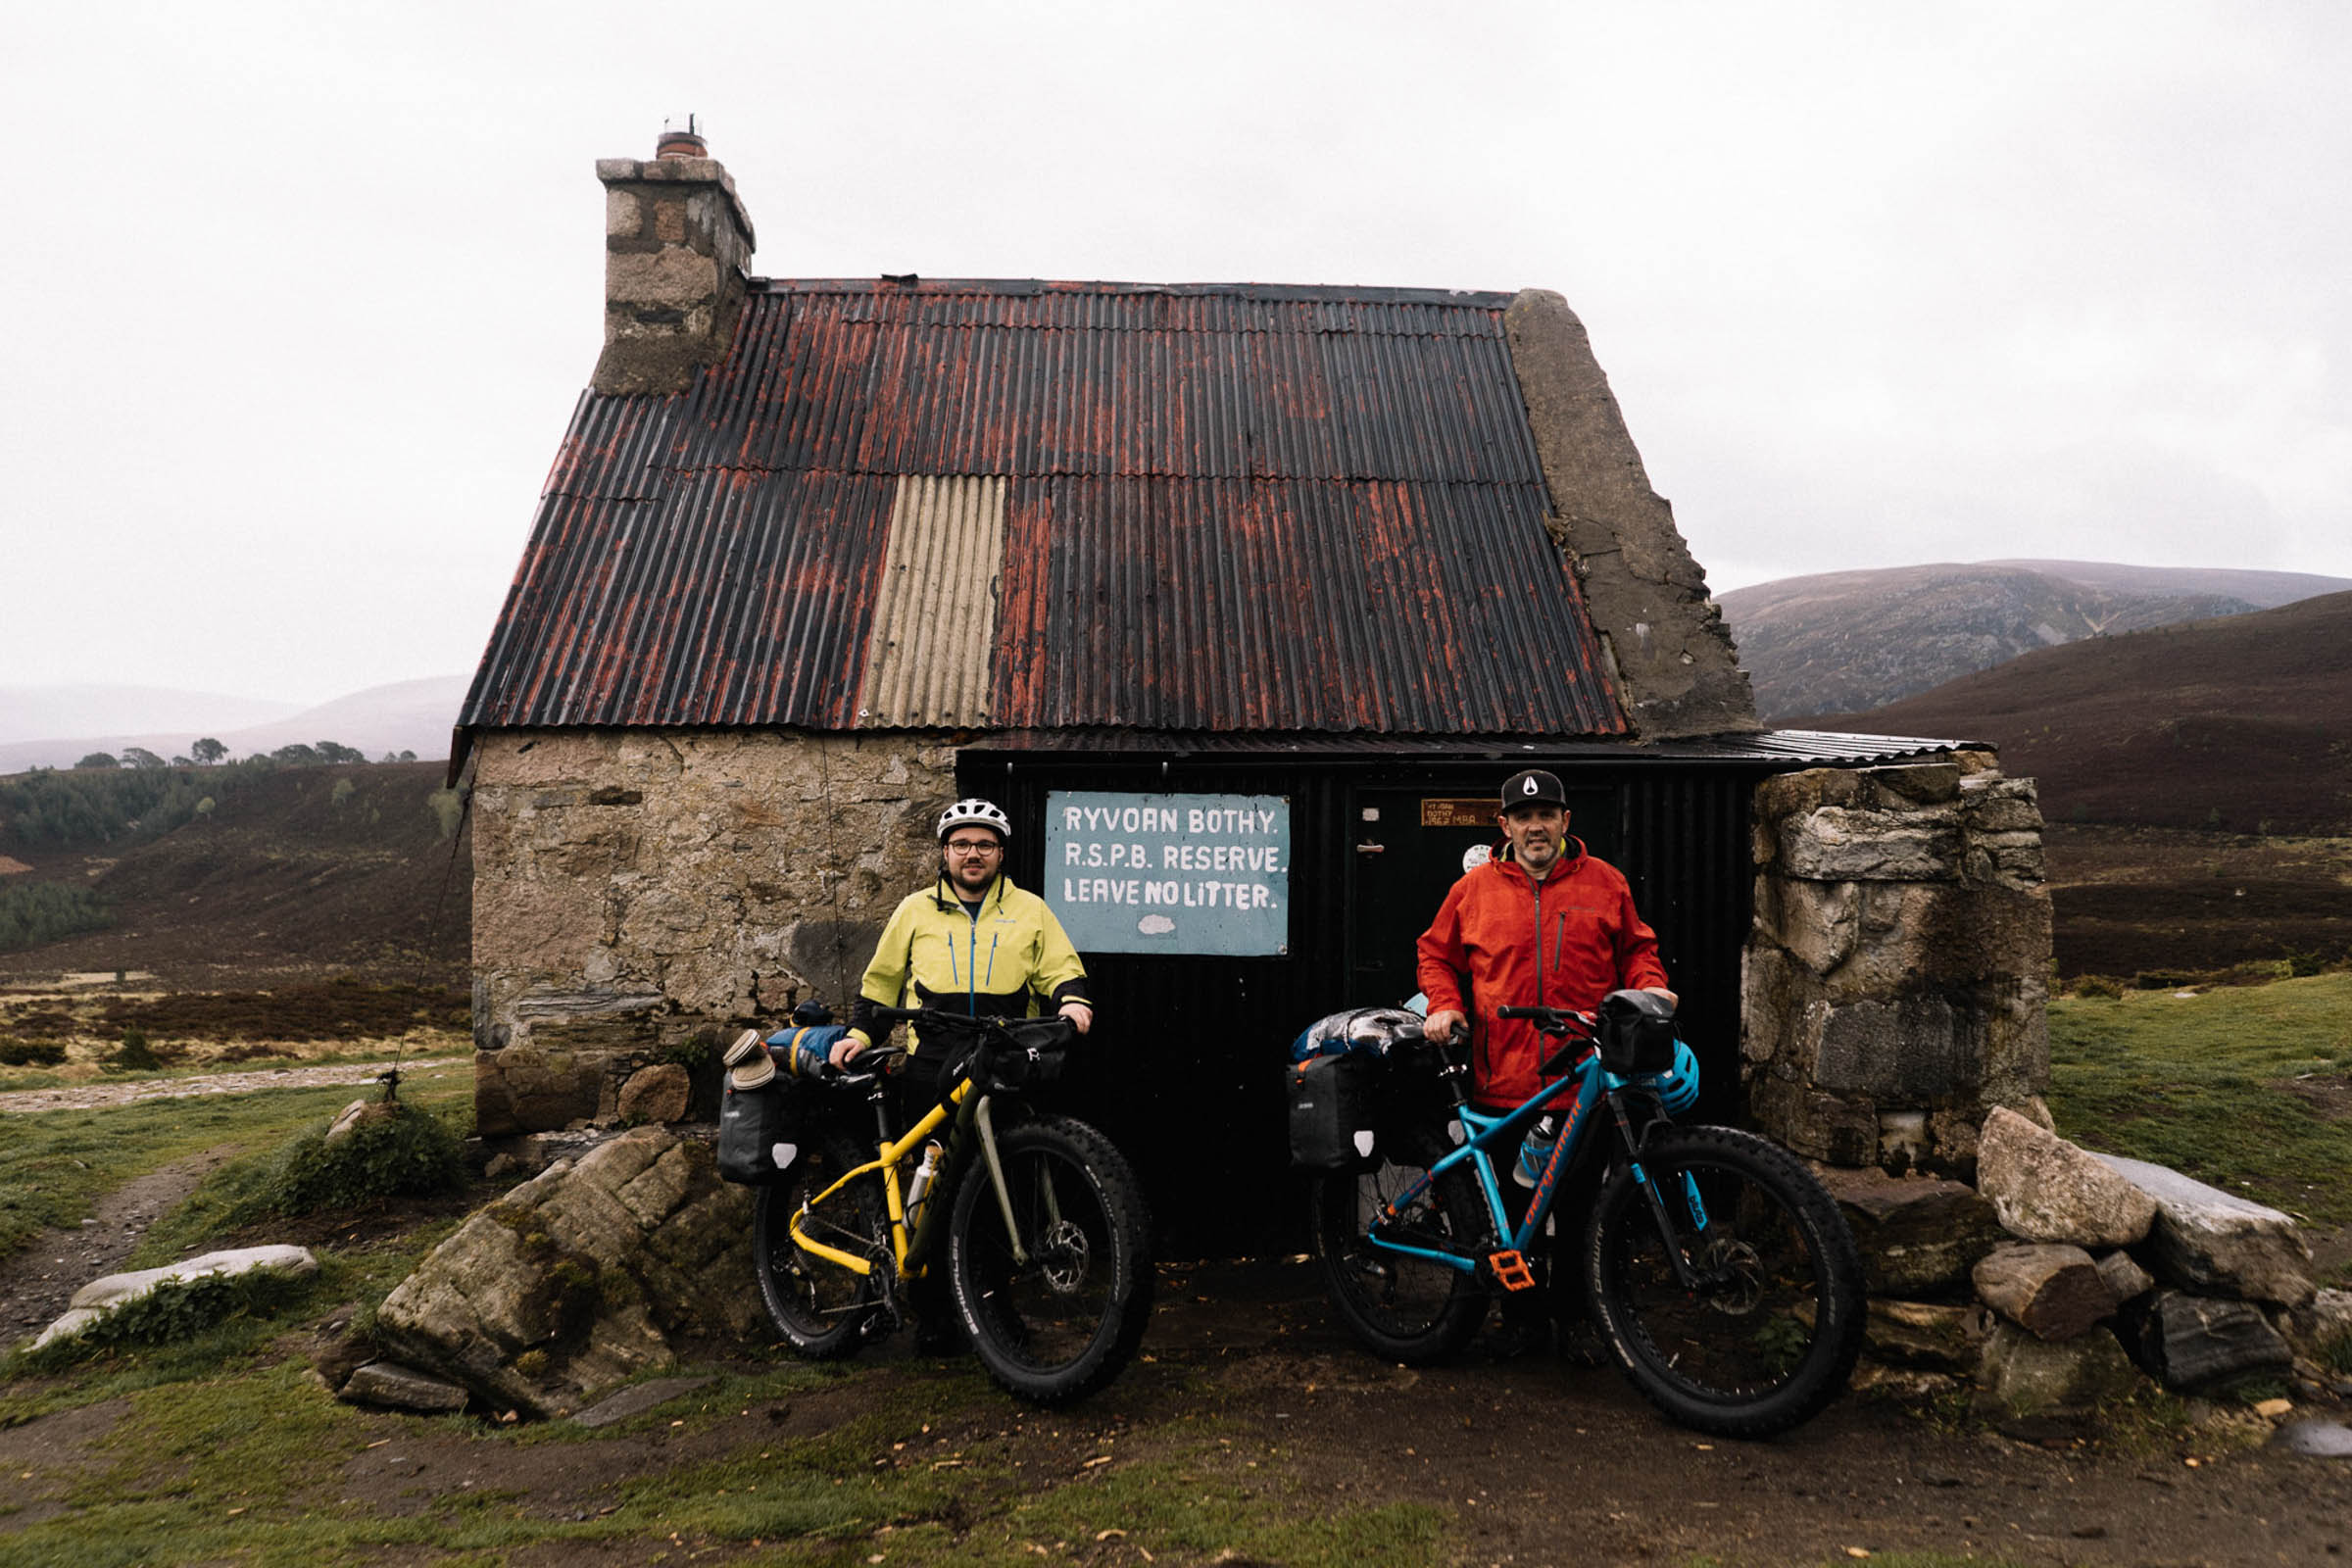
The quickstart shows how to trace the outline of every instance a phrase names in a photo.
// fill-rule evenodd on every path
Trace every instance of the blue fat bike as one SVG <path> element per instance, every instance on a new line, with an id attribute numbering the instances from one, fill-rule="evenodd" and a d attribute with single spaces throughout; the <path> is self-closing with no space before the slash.
<path id="1" fill-rule="evenodd" d="M 922 1311 L 913 1298 L 927 1293 L 930 1312 L 950 1310 L 993 1380 L 1015 1396 L 1049 1407 L 1080 1399 L 1113 1380 L 1134 1354 L 1150 1313 L 1152 1281 L 1144 1200 L 1127 1162 L 1102 1134 L 1081 1121 L 1033 1108 L 1028 1098 L 1057 1073 L 1076 1032 L 1065 1019 L 979 1019 L 946 1010 L 881 1008 L 880 1024 L 914 1023 L 926 1048 L 917 1057 L 887 1042 L 864 1051 L 848 1069 L 809 1066 L 825 1100 L 787 1177 L 758 1191 L 753 1258 L 768 1317 L 798 1353 L 820 1360 L 848 1355 Z M 900 1133 L 897 1102 L 905 1103 L 912 1123 Z"/>
<path id="2" fill-rule="evenodd" d="M 1767 1140 L 1723 1126 L 1676 1126 L 1669 1108 L 1695 1098 L 1695 1063 L 1659 1019 L 1616 1029 L 1639 994 L 1615 993 L 1598 1020 L 1546 1007 L 1501 1008 L 1560 1042 L 1543 1072 L 1568 1074 L 1510 1111 L 1490 1115 L 1467 1104 L 1464 1064 L 1453 1048 L 1424 1039 L 1416 1020 L 1396 1027 L 1382 1062 L 1384 1120 L 1379 1156 L 1316 1176 L 1311 1193 L 1313 1238 L 1331 1302 L 1356 1339 L 1385 1358 L 1423 1365 L 1459 1351 L 1480 1329 L 1494 1296 L 1534 1289 L 1556 1205 L 1570 1194 L 1575 1261 L 1592 1325 L 1629 1380 L 1673 1421 L 1711 1435 L 1760 1439 L 1814 1416 L 1844 1389 L 1862 1343 L 1865 1303 L 1862 1267 L 1853 1236 L 1834 1201 L 1799 1160 Z M 1549 1115 L 1558 1131 L 1545 1155 L 1520 1166 L 1534 1182 L 1522 1218 L 1513 1224 L 1496 1177 L 1521 1162 L 1529 1132 Z"/>

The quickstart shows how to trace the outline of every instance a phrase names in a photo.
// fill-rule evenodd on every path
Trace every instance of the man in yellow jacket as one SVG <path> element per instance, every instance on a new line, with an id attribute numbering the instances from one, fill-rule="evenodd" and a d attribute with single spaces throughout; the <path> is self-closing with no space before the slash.
<path id="1" fill-rule="evenodd" d="M 851 1011 L 849 1032 L 830 1052 L 836 1066 L 848 1062 L 875 1040 L 874 1009 L 907 1005 L 935 1006 L 985 1016 L 1031 1017 L 1051 1004 L 1083 1034 L 1092 1027 L 1084 967 L 1058 920 L 1041 898 L 1014 886 L 1002 867 L 1011 823 L 1003 809 L 982 799 L 956 801 L 940 817 L 941 869 L 933 887 L 909 895 L 899 904 L 878 942 Z"/>

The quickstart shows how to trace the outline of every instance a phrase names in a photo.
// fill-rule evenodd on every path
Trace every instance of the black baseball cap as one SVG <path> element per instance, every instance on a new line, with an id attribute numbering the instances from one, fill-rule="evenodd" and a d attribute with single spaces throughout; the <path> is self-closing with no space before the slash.
<path id="1" fill-rule="evenodd" d="M 1503 786 L 1500 795 L 1500 809 L 1506 812 L 1515 807 L 1544 805 L 1565 808 L 1567 805 L 1562 784 L 1556 775 L 1548 771 L 1530 769 L 1512 775 Z"/>

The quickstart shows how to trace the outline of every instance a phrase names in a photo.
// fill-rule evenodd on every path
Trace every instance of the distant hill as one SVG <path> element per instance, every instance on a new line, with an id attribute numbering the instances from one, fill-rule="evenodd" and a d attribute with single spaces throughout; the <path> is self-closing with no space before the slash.
<path id="1" fill-rule="evenodd" d="M 219 704 L 212 720 L 141 729 L 106 730 L 85 726 L 19 739 L 0 739 L 0 775 L 39 766 L 67 767 L 97 751 L 119 756 L 128 747 L 141 747 L 167 760 L 185 754 L 196 737 L 219 738 L 237 758 L 323 739 L 354 747 L 372 758 L 410 750 L 420 760 L 447 759 L 451 731 L 469 681 L 467 676 L 444 676 L 406 681 L 368 689 L 308 709 L 230 698 L 207 699 L 194 694 L 157 693 L 150 696 L 190 699 L 189 714 L 208 711 L 201 703 Z M 65 693 L 146 690 L 129 688 L 23 688 L 0 695 L 24 700 L 24 711 L 59 711 Z M 99 704 L 92 711 L 108 713 L 129 710 Z"/>
<path id="2" fill-rule="evenodd" d="M 76 685 L 0 687 L 0 746 L 76 735 L 152 735 L 187 730 L 187 738 L 271 722 L 298 713 L 301 704 L 220 694 L 136 686 L 88 684 Z"/>
<path id="3" fill-rule="evenodd" d="M 1990 740 L 2000 747 L 2004 771 L 2038 779 L 2044 815 L 2051 819 L 2261 833 L 2352 833 L 2352 591 L 2307 599 L 2271 610 L 2093 639 L 2043 650 L 1866 712 L 1807 719 L 1809 727 L 1863 733 L 1911 734 Z"/>
<path id="4" fill-rule="evenodd" d="M 0 955 L 0 981 L 72 971 L 145 970 L 184 988 L 268 982 L 270 977 L 337 971 L 462 982 L 469 956 L 470 861 L 456 793 L 442 789 L 443 762 L 291 767 L 224 775 L 215 808 L 147 841 L 8 851 L 25 869 L 0 877 L 0 895 L 32 882 L 63 882 L 89 889 L 110 906 L 115 922 L 107 929 Z"/>
<path id="5" fill-rule="evenodd" d="M 1851 713 L 1882 706 L 2030 652 L 2093 637 L 2245 612 L 2352 588 L 2352 579 L 2226 569 L 2142 567 L 2092 563 L 2012 562 L 1922 565 L 1795 577 L 1732 591 L 1718 596 L 1766 722 L 1787 723 L 1822 713 Z"/>

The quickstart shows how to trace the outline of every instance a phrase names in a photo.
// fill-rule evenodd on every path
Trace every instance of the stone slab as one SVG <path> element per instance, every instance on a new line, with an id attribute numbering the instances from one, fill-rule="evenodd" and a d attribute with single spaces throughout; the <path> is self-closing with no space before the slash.
<path id="1" fill-rule="evenodd" d="M 1952 1375 L 1971 1375 L 1979 1366 L 1989 1326 L 1984 1313 L 1976 1307 L 1873 1298 L 1867 1303 L 1866 1346 L 1873 1360 Z"/>
<path id="2" fill-rule="evenodd" d="M 705 1388 L 716 1380 L 712 1376 L 659 1378 L 625 1388 L 570 1418 L 577 1425 L 592 1428 L 606 1427 L 653 1409 L 684 1395 Z"/>
<path id="3" fill-rule="evenodd" d="M 2316 1297 L 2312 1258 L 2290 1216 L 2155 1164 L 2120 1156 L 2095 1155 L 2152 1199 L 2157 1216 L 2149 1234 L 2151 1259 L 2158 1275 L 2197 1290 L 2300 1308 Z"/>
<path id="4" fill-rule="evenodd" d="M 149 1293 L 166 1282 L 183 1282 L 210 1276 L 228 1276 L 270 1267 L 298 1275 L 314 1274 L 319 1265 L 309 1250 L 298 1246 L 280 1245 L 215 1251 L 159 1268 L 104 1276 L 80 1287 L 70 1300 L 73 1307 L 101 1308 L 116 1306 Z"/>
<path id="5" fill-rule="evenodd" d="M 2102 1403 L 2127 1395 L 2141 1384 L 2141 1376 L 2113 1335 L 2098 1330 L 2059 1344 L 2044 1343 L 2024 1330 L 2005 1322 L 1996 1324 L 1986 1342 L 1979 1373 L 1978 1410 L 2007 1434 L 2032 1439 L 2063 1433 L 2095 1418 Z"/>
<path id="6" fill-rule="evenodd" d="M 2269 1446 L 2295 1453 L 2315 1456 L 2352 1459 L 2352 1428 L 2332 1421 L 2306 1420 L 2282 1424 L 2271 1438 Z"/>
<path id="7" fill-rule="evenodd" d="M 2200 1297 L 2169 1290 L 2159 1292 L 2139 1321 L 2140 1362 L 2154 1370 L 2167 1387 L 2189 1394 L 2224 1389 L 2248 1379 L 2286 1372 L 2292 1365 L 2292 1350 L 2252 1302 Z"/>
<path id="8" fill-rule="evenodd" d="M 1812 1168 L 1846 1216 L 1864 1258 L 1871 1295 L 1906 1298 L 1927 1295 L 1964 1282 L 1977 1261 L 2005 1240 L 1990 1205 L 1965 1184 L 1942 1179 L 1889 1176 L 1875 1168 L 1853 1169 L 1816 1165 Z"/>
<path id="9" fill-rule="evenodd" d="M 469 1392 L 462 1386 L 432 1377 L 396 1362 L 377 1360 L 357 1368 L 338 1393 L 338 1397 L 347 1402 L 433 1413 L 461 1411 L 468 1401 Z"/>

